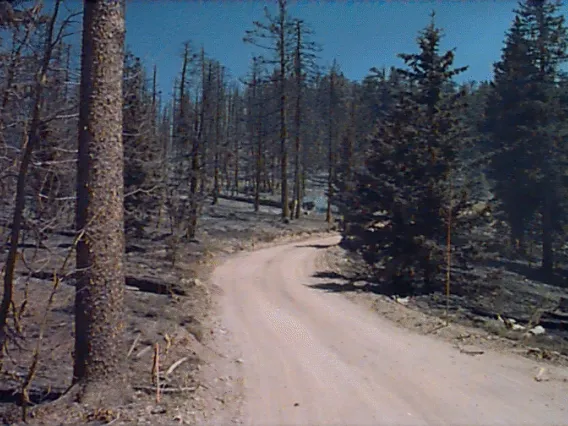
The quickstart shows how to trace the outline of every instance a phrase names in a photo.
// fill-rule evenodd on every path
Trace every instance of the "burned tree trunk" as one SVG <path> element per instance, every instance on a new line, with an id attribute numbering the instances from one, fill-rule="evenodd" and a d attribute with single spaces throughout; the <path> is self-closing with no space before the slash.
<path id="1" fill-rule="evenodd" d="M 124 254 L 123 169 L 124 165 L 122 135 L 122 95 L 125 25 L 124 14 L 125 5 L 123 1 L 109 0 L 85 1 L 83 28 L 83 48 L 81 75 L 81 102 L 79 118 L 79 139 L 76 220 L 77 231 L 80 237 L 76 254 L 77 275 L 75 307 L 76 322 L 75 327 L 74 382 L 80 386 L 82 398 L 88 401 L 96 395 L 114 399 L 118 391 L 117 382 L 122 376 L 121 364 L 125 355 L 123 338 Z"/>

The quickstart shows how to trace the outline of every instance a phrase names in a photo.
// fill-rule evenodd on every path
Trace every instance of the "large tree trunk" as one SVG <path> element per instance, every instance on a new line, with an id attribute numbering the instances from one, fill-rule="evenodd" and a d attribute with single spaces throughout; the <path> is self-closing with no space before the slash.
<path id="1" fill-rule="evenodd" d="M 197 155 L 197 163 L 200 170 L 199 177 L 199 198 L 205 201 L 208 184 L 208 177 L 209 165 L 208 160 L 209 152 L 209 143 L 211 136 L 211 127 L 212 123 L 211 116 L 212 112 L 209 107 L 209 94 L 212 90 L 212 63 L 210 60 L 207 65 L 204 49 L 202 47 L 201 52 L 202 92 L 202 108 L 199 115 L 199 121 L 201 130 Z M 195 105 L 198 105 L 198 97 L 196 92 Z M 198 205 L 197 210 L 201 210 Z M 193 165 L 193 156 L 192 163 Z"/>
<path id="2" fill-rule="evenodd" d="M 110 397 L 121 389 L 115 384 L 123 375 L 122 363 L 125 353 L 123 336 L 124 250 L 122 107 L 122 90 L 125 26 L 123 1 L 109 0 L 85 1 L 83 28 L 83 44 L 81 78 L 81 102 L 79 118 L 79 142 L 76 220 L 77 231 L 81 237 L 77 246 L 76 264 L 77 270 L 75 313 L 75 344 L 74 383 L 81 383 L 82 395 L 88 399 L 95 396 Z"/>
<path id="3" fill-rule="evenodd" d="M 239 96 L 238 91 L 234 91 L 230 103 L 230 110 L 229 114 L 230 126 L 228 121 L 226 138 L 229 142 L 233 137 L 233 151 L 234 167 L 232 174 L 233 183 L 230 182 L 231 178 L 229 174 L 229 160 L 227 160 L 227 175 L 228 185 L 227 192 L 231 191 L 232 194 L 239 194 L 239 158 L 240 152 L 239 140 L 240 136 L 239 129 L 239 118 L 238 102 Z"/>
<path id="4" fill-rule="evenodd" d="M 347 135 L 346 146 L 346 177 L 348 181 L 348 190 L 351 190 L 351 183 L 353 179 L 354 161 L 354 151 L 356 127 L 356 102 L 355 93 L 353 93 L 353 97 L 350 104 L 349 117 L 349 127 Z"/>

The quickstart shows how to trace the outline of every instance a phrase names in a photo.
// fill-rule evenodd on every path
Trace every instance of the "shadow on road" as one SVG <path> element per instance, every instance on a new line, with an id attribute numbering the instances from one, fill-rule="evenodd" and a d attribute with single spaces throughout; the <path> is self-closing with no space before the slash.
<path id="1" fill-rule="evenodd" d="M 331 271 L 319 271 L 312 275 L 315 278 L 336 279 L 349 281 L 352 280 L 351 278 L 339 273 Z"/>
<path id="2" fill-rule="evenodd" d="M 373 286 L 366 283 L 362 285 L 356 285 L 350 282 L 345 283 L 337 282 L 324 282 L 326 283 L 312 284 L 305 285 L 308 287 L 333 293 L 347 292 L 362 291 L 368 292 L 369 291 L 373 291 Z"/>
<path id="3" fill-rule="evenodd" d="M 313 288 L 329 292 L 351 292 L 355 291 L 376 292 L 380 289 L 377 286 L 372 284 L 365 280 L 365 278 L 361 276 L 348 276 L 332 271 L 319 271 L 311 275 L 315 278 L 334 280 L 326 282 L 314 284 L 309 284 L 306 286 Z"/>
<path id="4" fill-rule="evenodd" d="M 337 245 L 338 244 L 303 244 L 301 245 L 297 245 L 294 247 L 299 248 L 310 248 L 323 249 L 327 249 Z"/>

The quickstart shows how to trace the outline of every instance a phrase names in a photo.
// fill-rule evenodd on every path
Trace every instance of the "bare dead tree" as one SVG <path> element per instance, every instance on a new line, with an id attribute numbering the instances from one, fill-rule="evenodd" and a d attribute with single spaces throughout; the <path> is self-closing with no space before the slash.
<path id="1" fill-rule="evenodd" d="M 330 224 L 332 221 L 332 208 L 333 186 L 335 159 L 335 112 L 335 100 L 336 92 L 335 94 L 336 73 L 335 62 L 330 73 L 329 90 L 328 121 L 328 191 L 327 198 L 326 221 Z"/>
<path id="2" fill-rule="evenodd" d="M 4 348 L 7 335 L 7 323 L 11 307 L 13 307 L 13 299 L 14 277 L 18 253 L 18 248 L 25 204 L 26 179 L 32 158 L 33 151 L 40 141 L 41 114 L 44 92 L 44 82 L 47 76 L 51 58 L 55 47 L 59 41 L 61 34 L 55 31 L 61 0 L 57 0 L 52 14 L 48 22 L 47 34 L 44 45 L 42 62 L 35 79 L 33 109 L 29 130 L 26 132 L 27 137 L 23 144 L 23 150 L 17 180 L 15 202 L 10 238 L 10 244 L 4 271 L 4 289 L 0 306 L 0 348 Z M 0 350 L 0 357 L 4 351 Z"/>
<path id="3" fill-rule="evenodd" d="M 294 161 L 294 208 L 291 213 L 297 220 L 300 216 L 303 196 L 302 176 L 304 175 L 304 168 L 302 162 L 302 117 L 304 116 L 303 105 L 303 100 L 306 80 L 310 79 L 316 70 L 316 53 L 321 50 L 320 46 L 309 40 L 309 36 L 313 35 L 313 31 L 307 27 L 304 21 L 296 19 L 294 35 L 295 39 L 294 56 L 295 104 L 294 126 L 295 128 Z"/>
<path id="4" fill-rule="evenodd" d="M 253 21 L 255 29 L 246 31 L 244 41 L 265 49 L 271 52 L 276 58 L 268 59 L 262 56 L 258 59 L 265 64 L 274 64 L 278 66 L 277 79 L 279 95 L 280 166 L 281 188 L 282 219 L 286 221 L 290 216 L 290 212 L 288 188 L 288 154 L 287 105 L 286 79 L 290 65 L 291 35 L 293 30 L 293 25 L 287 13 L 287 0 L 278 0 L 278 16 L 272 17 L 265 8 L 267 23 Z M 265 40 L 270 41 L 270 45 L 263 44 Z"/>

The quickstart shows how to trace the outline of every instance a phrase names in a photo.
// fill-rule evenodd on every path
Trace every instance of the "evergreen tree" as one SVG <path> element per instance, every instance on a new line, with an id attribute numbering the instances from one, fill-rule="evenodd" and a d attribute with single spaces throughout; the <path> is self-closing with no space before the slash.
<path id="1" fill-rule="evenodd" d="M 567 133 L 559 88 L 560 80 L 560 66 L 565 62 L 568 39 L 563 17 L 559 11 L 560 2 L 527 0 L 519 4 L 514 23 L 508 33 L 501 60 L 495 64 L 495 74 L 494 89 L 487 106 L 488 126 L 491 132 L 493 155 L 490 166 L 491 177 L 495 180 L 495 192 L 501 202 L 503 211 L 511 229 L 511 238 L 519 252 L 523 253 L 526 230 L 529 224 L 536 219 L 540 221 L 542 252 L 542 269 L 549 276 L 553 271 L 553 234 L 562 230 L 562 181 L 567 158 L 564 140 Z"/>
<path id="2" fill-rule="evenodd" d="M 528 138 L 523 138 L 521 124 L 535 126 L 534 117 L 527 106 L 531 93 L 531 77 L 536 71 L 528 56 L 529 52 L 528 42 L 523 37 L 521 19 L 517 16 L 507 36 L 501 60 L 494 65 L 494 76 L 493 89 L 488 98 L 486 114 L 486 124 L 492 136 L 489 148 L 493 154 L 489 166 L 489 177 L 495 181 L 494 192 L 500 202 L 501 211 L 510 227 L 512 245 L 518 247 L 520 251 L 524 250 L 525 234 L 528 223 L 535 212 L 537 204 L 537 195 L 531 182 L 530 172 L 532 161 Z"/>
<path id="3" fill-rule="evenodd" d="M 468 229 L 465 225 L 472 220 L 462 212 L 468 207 L 465 190 L 452 189 L 452 180 L 457 188 L 462 173 L 459 155 L 467 140 L 465 128 L 456 113 L 463 104 L 460 99 L 460 93 L 452 93 L 448 90 L 453 77 L 467 68 L 453 68 L 453 50 L 441 55 L 438 48 L 442 32 L 432 23 L 418 37 L 419 54 L 399 54 L 407 65 L 406 69 L 396 70 L 404 85 L 395 96 L 396 102 L 393 108 L 379 124 L 371 139 L 371 146 L 364 169 L 355 174 L 355 190 L 343 197 L 346 205 L 351 204 L 350 226 L 346 228 L 346 235 L 356 241 L 354 245 L 373 270 L 377 278 L 399 293 L 413 292 L 420 281 L 423 292 L 439 288 L 439 274 L 444 268 L 445 245 L 450 217 L 458 240 Z M 463 239 L 452 248 L 463 266 L 471 248 Z"/>

